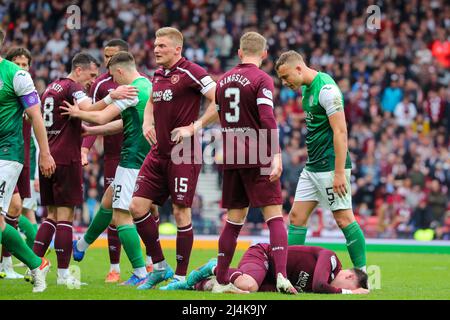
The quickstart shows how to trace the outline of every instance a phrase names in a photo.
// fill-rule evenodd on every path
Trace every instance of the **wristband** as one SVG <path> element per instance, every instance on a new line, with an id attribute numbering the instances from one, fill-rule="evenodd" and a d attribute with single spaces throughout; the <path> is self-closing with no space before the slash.
<path id="1" fill-rule="evenodd" d="M 109 93 L 105 98 L 103 98 L 104 103 L 107 105 L 109 105 L 113 103 L 113 99 L 111 97 Z"/>

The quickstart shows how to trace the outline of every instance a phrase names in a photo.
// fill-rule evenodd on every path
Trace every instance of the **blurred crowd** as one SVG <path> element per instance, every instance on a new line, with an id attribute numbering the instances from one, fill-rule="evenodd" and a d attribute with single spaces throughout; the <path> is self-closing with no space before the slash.
<path id="1" fill-rule="evenodd" d="M 345 109 L 349 132 L 349 148 L 353 162 L 352 187 L 355 214 L 369 237 L 412 237 L 416 230 L 433 229 L 435 239 L 450 239 L 450 209 L 449 205 L 450 165 L 449 143 L 450 121 L 450 5 L 444 0 L 419 1 L 295 0 L 237 1 L 233 0 L 147 1 L 108 0 L 94 1 L 24 1 L 2 0 L 0 4 L 0 25 L 8 32 L 4 50 L 12 46 L 26 46 L 33 54 L 32 74 L 39 90 L 43 90 L 49 82 L 66 74 L 73 54 L 85 49 L 101 61 L 103 43 L 113 38 L 122 38 L 128 41 L 141 71 L 151 76 L 156 68 L 153 52 L 154 31 L 160 27 L 169 25 L 179 28 L 185 37 L 184 56 L 203 66 L 216 78 L 238 61 L 236 55 L 240 37 L 246 30 L 256 30 L 268 38 L 269 56 L 261 68 L 274 77 L 276 85 L 276 117 L 279 124 L 284 170 L 282 177 L 285 213 L 289 213 L 300 172 L 307 158 L 305 142 L 306 128 L 301 103 L 301 93 L 282 88 L 274 73 L 274 63 L 281 52 L 291 49 L 301 52 L 312 68 L 329 73 L 337 82 L 345 97 Z M 85 170 L 86 204 L 80 215 L 80 223 L 88 223 L 102 194 L 102 145 L 99 138 L 91 155 L 91 165 Z M 330 214 L 320 209 L 312 222 L 315 235 L 331 235 L 337 227 L 326 218 Z M 66 27 L 68 15 L 66 9 L 69 4 L 78 4 L 81 9 L 81 29 L 71 30 Z M 380 20 L 370 20 L 366 9 L 372 4 L 380 8 Z M 253 214 L 249 220 L 259 223 L 258 214 Z"/>

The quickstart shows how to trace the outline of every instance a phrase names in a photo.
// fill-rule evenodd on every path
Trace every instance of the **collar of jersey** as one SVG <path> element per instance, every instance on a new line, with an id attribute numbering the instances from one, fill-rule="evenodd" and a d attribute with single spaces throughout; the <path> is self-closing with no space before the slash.
<path id="1" fill-rule="evenodd" d="M 163 68 L 162 71 L 163 75 L 167 75 L 174 70 L 184 62 L 186 61 L 186 58 L 183 57 L 177 61 L 171 68 L 167 69 Z M 168 70 L 170 71 L 166 73 L 167 70 Z"/>

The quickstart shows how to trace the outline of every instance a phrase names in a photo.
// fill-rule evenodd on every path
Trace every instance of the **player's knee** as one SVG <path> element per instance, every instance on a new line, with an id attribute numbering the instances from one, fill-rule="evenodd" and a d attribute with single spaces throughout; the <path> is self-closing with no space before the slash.
<path id="1" fill-rule="evenodd" d="M 189 208 L 174 206 L 173 208 L 173 212 L 174 216 L 177 226 L 185 226 L 191 223 L 191 217 L 190 213 Z"/>
<path id="2" fill-rule="evenodd" d="M 294 210 L 291 210 L 289 214 L 290 225 L 291 224 L 292 224 L 296 226 L 306 226 L 307 224 L 307 216 L 298 212 Z"/>
<path id="3" fill-rule="evenodd" d="M 20 197 L 18 201 L 14 196 L 13 199 L 10 204 L 8 211 L 8 215 L 9 215 L 13 217 L 17 217 L 21 214 L 22 208 Z"/>
<path id="4" fill-rule="evenodd" d="M 130 212 L 133 217 L 134 218 L 138 218 L 143 216 L 147 213 L 143 210 L 142 206 L 139 206 L 137 202 L 133 200 L 132 200 L 130 204 L 129 209 Z"/>
<path id="5" fill-rule="evenodd" d="M 334 214 L 335 220 L 339 228 L 342 229 L 346 227 L 355 221 L 355 219 L 352 213 L 350 212 L 335 212 Z"/>
<path id="6" fill-rule="evenodd" d="M 258 290 L 258 285 L 254 279 L 249 277 L 244 274 L 244 275 L 239 276 L 234 282 L 234 285 L 238 288 L 245 291 L 253 292 L 257 292 Z"/>

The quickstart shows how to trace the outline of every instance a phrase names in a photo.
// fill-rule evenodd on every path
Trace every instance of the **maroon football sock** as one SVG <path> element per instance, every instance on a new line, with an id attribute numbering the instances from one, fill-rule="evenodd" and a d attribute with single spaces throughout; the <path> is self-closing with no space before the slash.
<path id="1" fill-rule="evenodd" d="M 57 261 L 58 269 L 67 269 L 69 266 L 72 253 L 72 247 L 73 233 L 72 222 L 68 221 L 58 221 L 56 228 L 55 243 L 55 249 L 57 256 Z"/>
<path id="2" fill-rule="evenodd" d="M 152 263 L 154 263 L 153 258 L 151 252 L 152 254 L 152 249 L 149 247 L 145 246 L 146 250 L 146 255 L 152 257 Z M 157 217 L 155 218 L 152 214 L 152 217 L 154 220 L 156 224 L 156 227 L 159 231 L 159 221 L 160 221 L 159 217 Z"/>
<path id="3" fill-rule="evenodd" d="M 33 250 L 36 255 L 40 257 L 44 256 L 51 242 L 56 231 L 56 222 L 51 219 L 47 218 L 40 226 L 36 235 L 34 243 Z"/>
<path id="4" fill-rule="evenodd" d="M 5 217 L 5 221 L 14 228 L 17 229 L 18 227 L 18 219 L 17 217 L 13 217 L 9 215 L 6 215 Z M 6 246 L 2 246 L 2 257 L 10 257 L 11 255 L 11 253 L 4 247 Z"/>
<path id="5" fill-rule="evenodd" d="M 144 217 L 137 219 L 133 219 L 136 226 L 138 233 L 145 245 L 147 254 L 152 257 L 153 264 L 157 263 L 165 259 L 162 250 L 159 239 L 158 225 L 155 220 L 149 211 Z"/>
<path id="6" fill-rule="evenodd" d="M 218 257 L 218 261 L 216 269 L 217 281 L 221 284 L 225 284 L 229 283 L 228 271 L 234 254 L 237 243 L 237 239 L 243 224 L 238 224 L 232 223 L 227 220 L 224 228 L 220 236 L 218 245 L 219 249 Z"/>
<path id="7" fill-rule="evenodd" d="M 267 222 L 270 234 L 270 242 L 275 268 L 275 275 L 281 273 L 285 277 L 287 277 L 286 269 L 287 261 L 288 246 L 287 237 L 287 232 L 284 223 L 283 218 L 280 216 L 269 219 Z"/>
<path id="8" fill-rule="evenodd" d="M 192 249 L 194 236 L 193 231 L 192 224 L 182 227 L 178 227 L 177 231 L 176 246 L 176 254 L 177 266 L 175 274 L 181 276 L 185 276 L 188 268 L 190 256 Z"/>
<path id="9" fill-rule="evenodd" d="M 115 225 L 109 225 L 107 229 L 107 234 L 108 246 L 110 261 L 111 264 L 120 264 L 121 244 L 117 230 Z"/>

